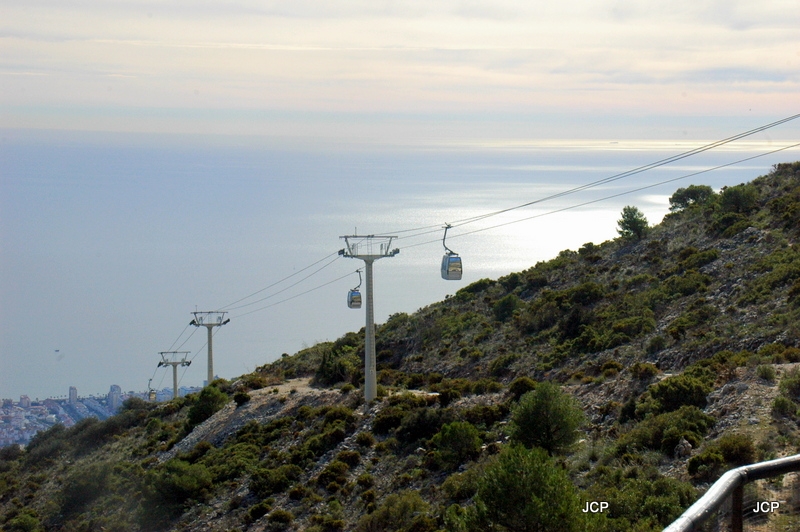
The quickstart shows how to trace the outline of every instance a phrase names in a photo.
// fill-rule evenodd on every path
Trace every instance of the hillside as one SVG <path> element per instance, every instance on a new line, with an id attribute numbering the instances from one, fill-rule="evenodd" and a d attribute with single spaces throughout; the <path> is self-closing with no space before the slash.
<path id="1" fill-rule="evenodd" d="M 798 452 L 798 404 L 800 397 L 800 211 L 800 163 L 777 165 L 770 174 L 717 193 L 699 184 L 680 189 L 671 198 L 673 212 L 645 232 L 562 252 L 555 258 L 496 280 L 484 279 L 460 289 L 455 295 L 411 314 L 397 313 L 376 329 L 380 399 L 367 406 L 362 401 L 363 329 L 282 358 L 234 381 L 217 381 L 201 393 L 160 405 L 130 400 L 121 414 L 102 422 L 87 418 L 69 430 L 59 426 L 37 436 L 25 450 L 7 448 L 0 451 L 0 522 L 5 530 L 229 530 L 402 531 L 521 530 L 658 531 L 678 515 L 728 467 Z M 592 500 L 609 502 L 608 512 L 589 516 L 579 509 Z M 781 485 L 754 487 L 753 498 L 783 490 Z M 544 414 L 525 417 L 537 404 L 545 406 Z M 533 492 L 536 503 L 515 496 Z M 551 412 L 555 421 L 541 429 Z"/>

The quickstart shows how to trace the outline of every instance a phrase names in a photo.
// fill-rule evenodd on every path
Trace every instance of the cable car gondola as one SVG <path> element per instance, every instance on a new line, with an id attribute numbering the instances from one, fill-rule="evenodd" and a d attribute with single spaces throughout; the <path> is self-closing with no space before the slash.
<path id="1" fill-rule="evenodd" d="M 447 247 L 445 242 L 447 230 L 451 227 L 448 223 L 445 227 L 445 231 L 443 239 L 443 245 L 446 251 L 445 255 L 443 257 L 441 267 L 441 275 L 444 280 L 461 280 L 463 271 L 462 259 L 454 252 Z"/>
<path id="2" fill-rule="evenodd" d="M 358 286 L 348 291 L 347 302 L 349 308 L 353 309 L 357 309 L 361 308 L 362 302 L 362 297 L 359 289 L 362 283 L 361 274 L 360 268 L 357 272 L 359 275 L 359 282 Z"/>

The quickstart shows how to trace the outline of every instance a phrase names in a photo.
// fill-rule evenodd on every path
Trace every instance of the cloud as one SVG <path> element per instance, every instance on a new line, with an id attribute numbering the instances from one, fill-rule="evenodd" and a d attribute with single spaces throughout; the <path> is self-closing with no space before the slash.
<path id="1" fill-rule="evenodd" d="M 566 0 L 541 6 L 503 0 L 483 1 L 402 2 L 354 0 L 342 2 L 295 1 L 157 1 L 7 0 L 0 9 L 0 80 L 4 85 L 0 106 L 116 106 L 132 108 L 178 108 L 319 111 L 429 112 L 442 110 L 468 112 L 647 109 L 691 109 L 682 94 L 691 94 L 697 110 L 710 105 L 720 113 L 736 99 L 757 98 L 772 105 L 798 87 L 800 40 L 793 25 L 798 15 L 785 0 L 767 0 L 752 6 L 743 2 L 690 1 L 656 2 Z"/>

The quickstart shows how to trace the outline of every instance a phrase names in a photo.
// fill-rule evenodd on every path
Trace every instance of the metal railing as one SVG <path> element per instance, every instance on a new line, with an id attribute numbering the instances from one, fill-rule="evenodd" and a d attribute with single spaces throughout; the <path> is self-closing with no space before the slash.
<path id="1" fill-rule="evenodd" d="M 793 472 L 800 471 L 800 454 L 793 456 L 744 466 L 728 471 L 708 489 L 708 491 L 676 520 L 662 532 L 692 532 L 701 530 L 700 526 L 704 523 L 714 514 L 721 509 L 726 502 L 730 499 L 730 532 L 743 532 L 744 496 L 744 486 L 748 483 Z M 760 504 L 775 504 L 769 501 L 764 501 Z M 768 511 L 771 506 L 763 506 L 764 511 Z"/>

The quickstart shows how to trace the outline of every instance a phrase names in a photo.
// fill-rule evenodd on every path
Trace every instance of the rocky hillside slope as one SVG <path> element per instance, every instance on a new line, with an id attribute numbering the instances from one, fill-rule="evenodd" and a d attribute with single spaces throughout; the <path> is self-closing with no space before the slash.
<path id="1" fill-rule="evenodd" d="M 679 189 L 671 199 L 673 212 L 645 232 L 561 252 L 558 257 L 496 280 L 483 279 L 413 314 L 396 314 L 377 328 L 379 399 L 368 406 L 362 401 L 363 330 L 286 356 L 232 382 L 218 381 L 197 395 L 159 405 L 130 401 L 121 414 L 104 422 L 85 420 L 69 430 L 59 426 L 37 436 L 27 449 L 7 448 L 0 452 L 0 522 L 5 530 L 417 530 L 659 530 L 683 511 L 727 467 L 797 452 L 800 344 L 800 163 L 778 165 L 768 176 L 716 193 L 701 185 Z M 751 501 L 780 492 L 783 486 L 766 483 L 752 488 Z M 610 503 L 607 511 L 590 516 L 579 509 L 592 500 Z M 528 434 L 558 433 L 562 439 L 529 439 Z M 574 417 L 578 431 L 558 424 Z M 537 424 L 555 412 L 550 426 Z M 539 415 L 524 417 L 537 406 Z"/>

